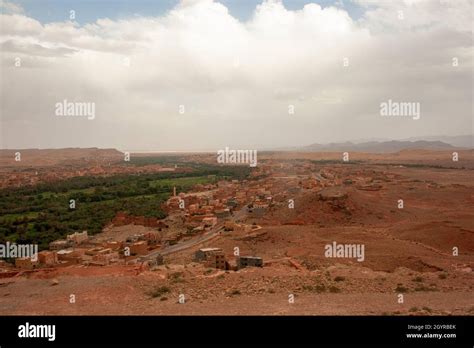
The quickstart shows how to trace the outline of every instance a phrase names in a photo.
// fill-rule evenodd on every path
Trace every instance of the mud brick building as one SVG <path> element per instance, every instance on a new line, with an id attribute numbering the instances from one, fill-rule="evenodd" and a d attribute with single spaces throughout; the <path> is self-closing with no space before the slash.
<path id="1" fill-rule="evenodd" d="M 238 269 L 244 268 L 247 267 L 263 267 L 263 259 L 260 257 L 246 256 L 242 256 L 237 259 L 237 265 Z"/>
<path id="2" fill-rule="evenodd" d="M 119 260 L 119 256 L 118 252 L 110 252 L 108 253 L 100 253 L 93 256 L 92 259 L 94 261 L 104 265 L 107 265 L 115 260 Z"/>
<path id="3" fill-rule="evenodd" d="M 52 250 L 59 250 L 67 248 L 73 245 L 73 244 L 72 240 L 58 240 L 51 242 L 49 245 L 49 249 Z"/>
<path id="4" fill-rule="evenodd" d="M 38 260 L 40 264 L 49 265 L 53 265 L 58 263 L 58 257 L 56 252 L 54 251 L 42 251 L 38 253 Z"/>
<path id="5" fill-rule="evenodd" d="M 123 248 L 123 243 L 118 241 L 108 241 L 103 244 L 104 248 L 108 248 L 112 250 L 119 250 Z"/>
<path id="6" fill-rule="evenodd" d="M 179 236 L 169 236 L 171 237 L 166 237 L 162 239 L 162 245 L 167 246 L 173 245 L 177 244 L 179 238 L 177 237 Z"/>
<path id="7" fill-rule="evenodd" d="M 204 226 L 214 227 L 217 223 L 217 217 L 205 217 L 207 218 L 203 218 L 202 223 L 203 221 Z"/>
<path id="8" fill-rule="evenodd" d="M 76 232 L 70 235 L 67 235 L 67 241 L 75 245 L 78 245 L 88 240 L 88 235 L 87 231 L 83 231 L 82 233 Z"/>
<path id="9" fill-rule="evenodd" d="M 218 251 L 209 255 L 205 265 L 208 267 L 213 268 L 224 270 L 228 269 L 226 259 L 224 254 L 222 251 Z"/>
<path id="10" fill-rule="evenodd" d="M 147 241 L 139 241 L 130 245 L 130 252 L 133 256 L 134 254 L 138 255 L 142 255 L 147 254 L 148 250 L 148 245 Z"/>
<path id="11" fill-rule="evenodd" d="M 195 261 L 199 262 L 201 261 L 205 261 L 209 259 L 211 255 L 215 254 L 216 253 L 222 252 L 222 249 L 218 248 L 201 248 L 203 249 L 199 249 L 195 254 Z"/>
<path id="12" fill-rule="evenodd" d="M 28 257 L 23 257 L 25 258 L 16 258 L 15 261 L 15 266 L 16 268 L 25 269 L 33 269 L 37 264 L 37 262 Z"/>
<path id="13" fill-rule="evenodd" d="M 82 262 L 82 255 L 78 252 L 73 251 L 75 250 L 61 250 L 57 252 L 57 254 L 58 260 L 61 261 L 63 266 L 68 265 L 74 264 L 78 264 Z"/>
<path id="14" fill-rule="evenodd" d="M 219 218 L 227 218 L 231 216 L 230 211 L 230 209 L 226 208 L 227 209 L 223 209 L 215 210 L 215 215 Z"/>

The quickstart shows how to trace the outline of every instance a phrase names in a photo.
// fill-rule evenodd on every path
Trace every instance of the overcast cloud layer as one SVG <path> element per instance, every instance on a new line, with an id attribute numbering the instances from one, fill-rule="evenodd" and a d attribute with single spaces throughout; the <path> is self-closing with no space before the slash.
<path id="1" fill-rule="evenodd" d="M 266 1 L 256 7 L 253 17 L 248 22 L 241 22 L 230 15 L 226 7 L 210 0 L 185 0 L 163 17 L 135 17 L 125 20 L 113 21 L 105 18 L 81 27 L 65 13 L 64 22 L 45 25 L 25 15 L 18 5 L 3 1 L 0 22 L 1 76 L 2 148 L 99 147 L 114 147 L 124 150 L 215 150 L 227 146 L 239 149 L 257 149 L 368 138 L 404 138 L 423 135 L 456 135 L 472 133 L 473 6 L 470 0 L 439 1 L 433 0 L 377 1 L 355 1 L 367 10 L 361 20 L 353 21 L 342 5 L 322 9 L 318 4 L 311 4 L 298 11 L 288 11 L 279 1 Z M 389 100 L 421 103 L 421 119 L 380 117 L 380 103 Z M 95 102 L 96 119 L 55 116 L 55 104 L 64 100 L 78 102 Z M 294 114 L 288 114 L 289 105 L 294 105 Z M 180 105 L 184 106 L 185 113 L 180 115 Z M 453 66 L 453 58 L 457 58 L 458 66 Z M 348 66 L 344 68 L 344 58 L 348 59 Z M 14 66 L 20 57 L 21 66 Z"/>

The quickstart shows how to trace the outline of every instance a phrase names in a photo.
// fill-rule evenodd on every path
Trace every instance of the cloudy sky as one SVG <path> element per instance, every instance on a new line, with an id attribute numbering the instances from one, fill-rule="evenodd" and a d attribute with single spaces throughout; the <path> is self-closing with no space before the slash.
<path id="1" fill-rule="evenodd" d="M 401 139 L 415 136 L 472 134 L 473 70 L 473 2 L 469 0 L 399 0 L 395 1 L 339 0 L 304 1 L 202 0 L 90 0 L 86 1 L 48 0 L 0 1 L 2 12 L 0 18 L 1 148 L 114 147 L 123 150 L 216 150 L 227 146 L 237 149 L 257 149 L 374 138 Z M 420 103 L 421 113 L 419 120 L 408 117 L 382 117 L 379 104 L 388 101 Z M 56 115 L 56 104 L 65 101 L 72 103 L 94 103 L 95 118 Z"/>

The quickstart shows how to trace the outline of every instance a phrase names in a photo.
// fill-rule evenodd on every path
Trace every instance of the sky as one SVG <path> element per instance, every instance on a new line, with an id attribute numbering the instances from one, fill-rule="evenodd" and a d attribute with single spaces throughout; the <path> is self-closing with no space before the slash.
<path id="1" fill-rule="evenodd" d="M 106 147 L 134 151 L 215 151 L 227 147 L 235 149 L 265 149 L 363 139 L 402 139 L 419 136 L 472 134 L 473 62 L 473 2 L 469 0 L 383 0 L 379 1 L 357 0 L 310 1 L 302 0 L 220 0 L 127 0 L 24 0 L 12 1 L 0 0 L 0 89 L 1 95 L 0 148 Z M 413 103 L 419 107 L 420 116 L 381 116 L 381 104 Z M 91 114 L 81 115 L 79 105 L 86 105 Z M 73 108 L 71 114 L 59 108 L 63 105 Z"/>
<path id="2" fill-rule="evenodd" d="M 177 0 L 79 0 L 20 0 L 13 2 L 25 10 L 22 12 L 29 17 L 34 18 L 43 23 L 51 23 L 64 21 L 65 15 L 69 16 L 68 12 L 72 9 L 81 14 L 77 18 L 77 22 L 82 25 L 88 23 L 92 23 L 102 18 L 108 18 L 114 20 L 126 19 L 131 17 L 142 16 L 163 16 L 181 2 Z M 222 0 L 218 2 L 222 4 L 228 9 L 230 14 L 241 21 L 246 21 L 251 18 L 257 5 L 262 1 L 248 0 Z M 363 11 L 363 7 L 352 1 L 345 1 L 345 9 L 346 9 L 353 18 L 359 18 Z M 314 2 L 310 0 L 284 0 L 283 3 L 288 10 L 300 10 L 307 4 Z M 335 6 L 342 7 L 344 1 L 323 0 L 316 3 L 323 7 Z"/>

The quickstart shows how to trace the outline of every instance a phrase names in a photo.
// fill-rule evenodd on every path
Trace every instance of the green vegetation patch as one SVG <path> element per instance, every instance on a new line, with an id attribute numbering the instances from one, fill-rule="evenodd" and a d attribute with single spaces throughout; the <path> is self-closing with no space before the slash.
<path id="1" fill-rule="evenodd" d="M 86 230 L 92 235 L 101 232 L 119 211 L 124 211 L 132 215 L 160 218 L 166 218 L 166 213 L 161 209 L 162 205 L 171 195 L 174 187 L 180 192 L 190 191 L 196 184 L 211 184 L 223 179 L 243 179 L 248 177 L 251 168 L 242 166 L 216 166 L 193 163 L 191 170 L 183 172 L 165 172 L 137 175 L 123 174 L 105 177 L 90 176 L 76 177 L 62 181 L 18 188 L 8 188 L 0 191 L 0 243 L 10 242 L 39 244 L 40 250 L 47 249 L 50 242 L 62 238 L 73 232 Z M 71 210 L 70 201 L 75 200 L 75 208 Z M 191 165 L 186 164 L 189 169 Z"/>

